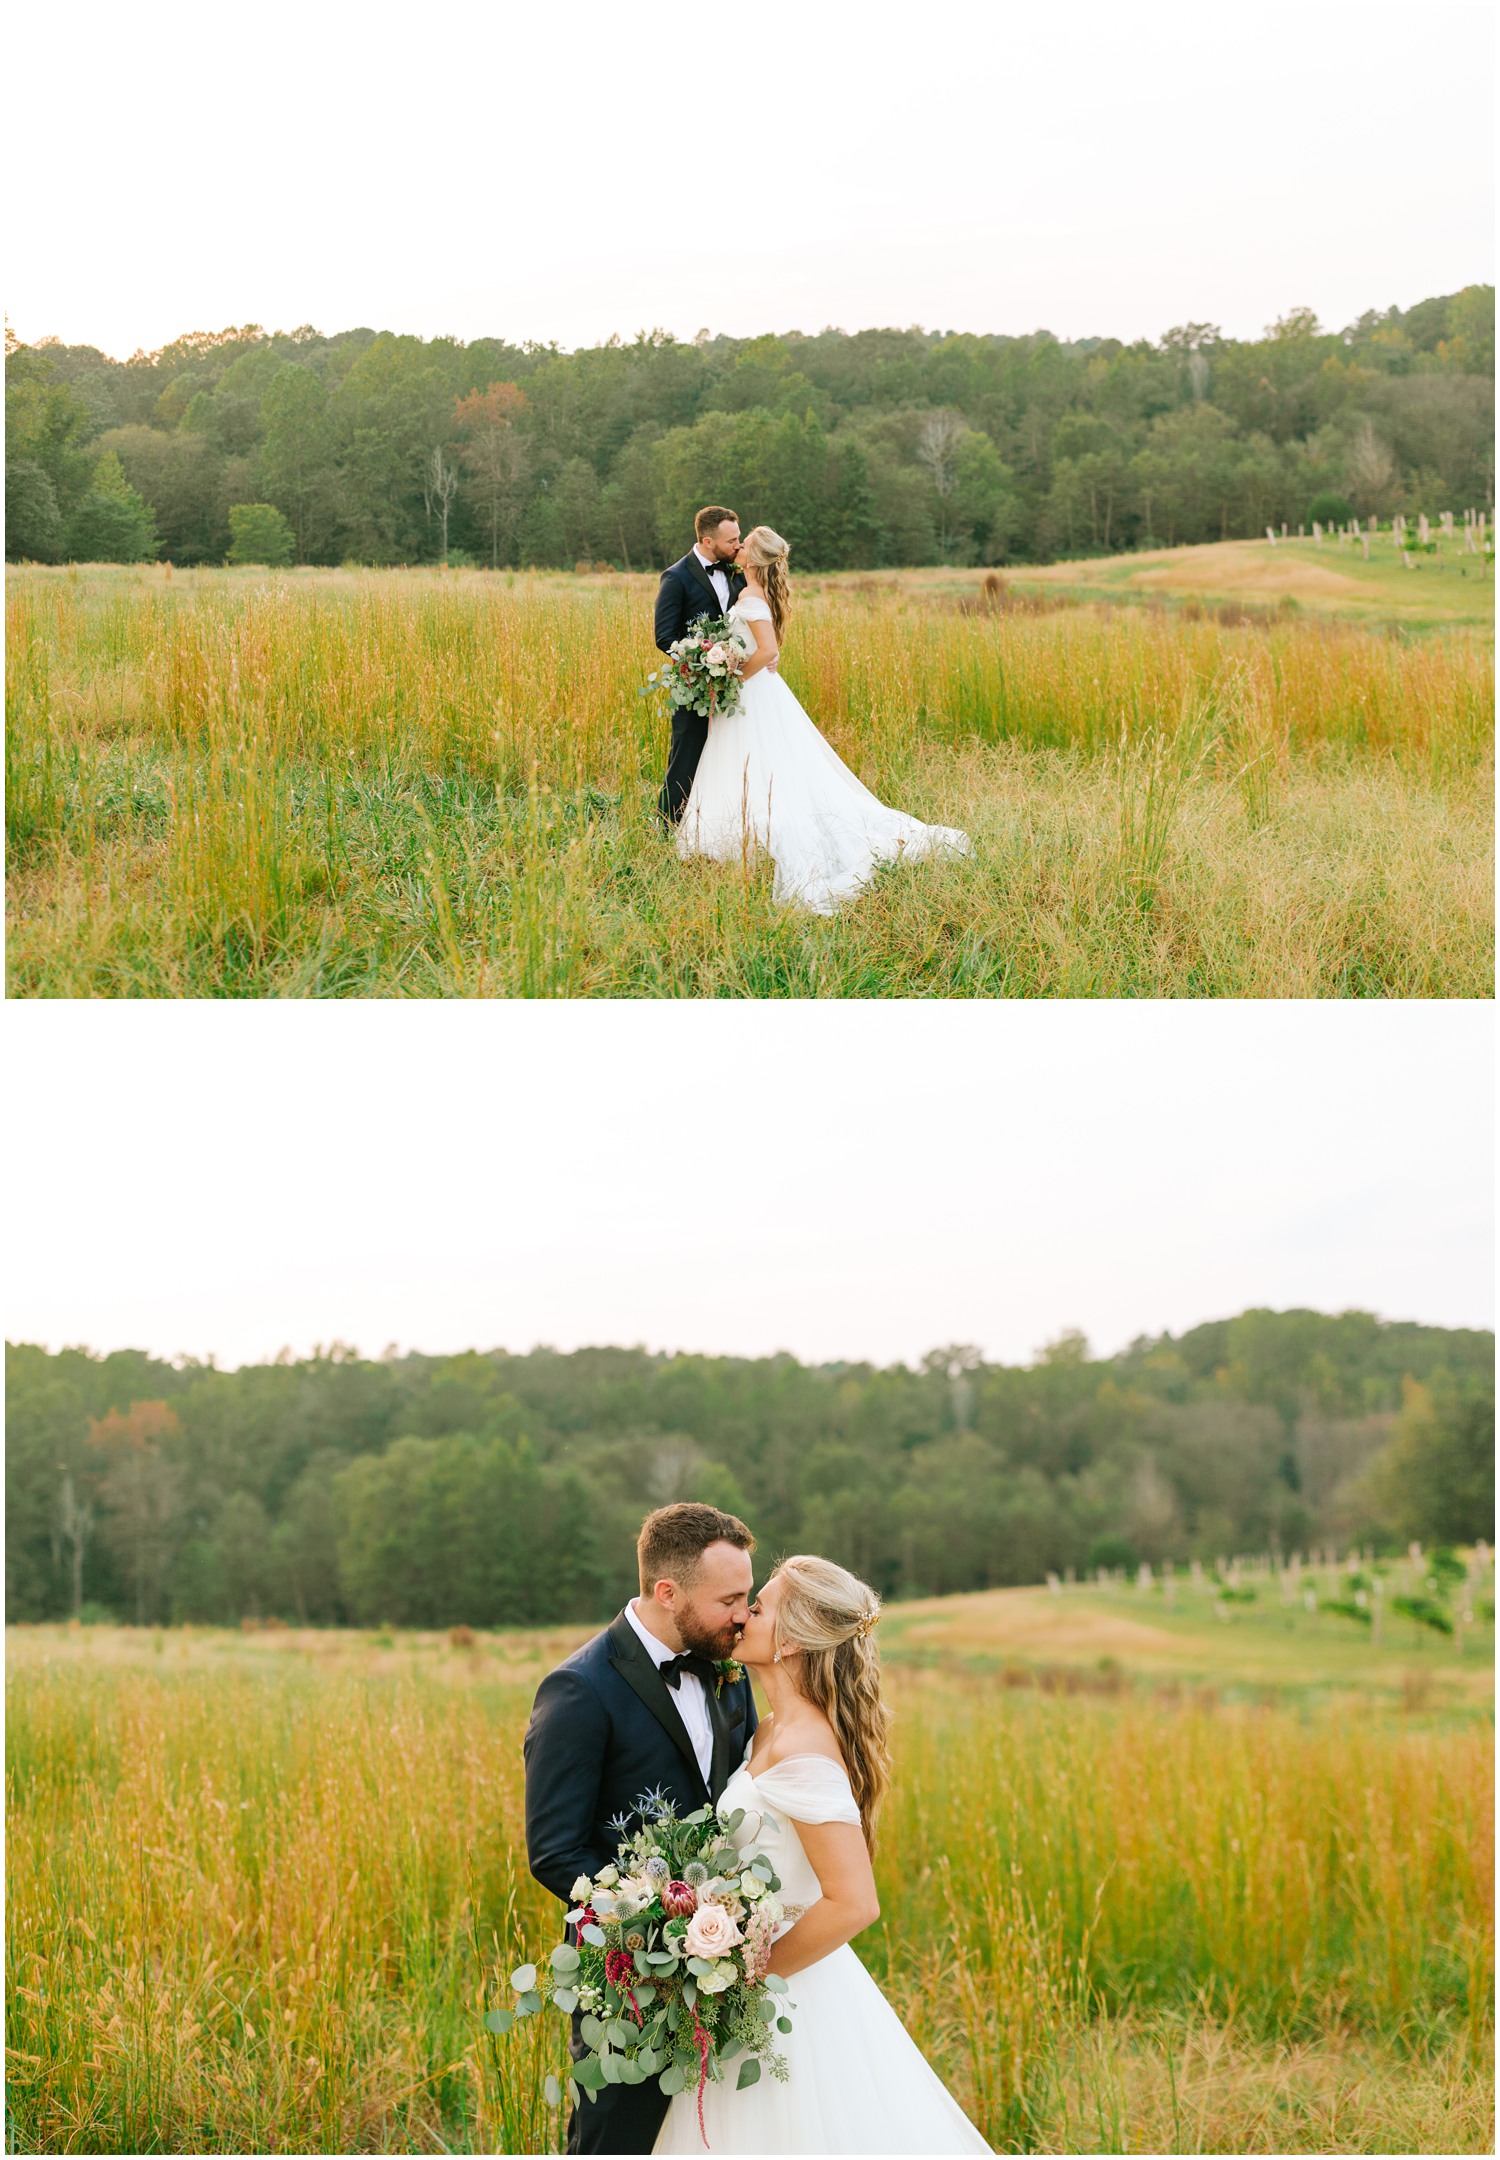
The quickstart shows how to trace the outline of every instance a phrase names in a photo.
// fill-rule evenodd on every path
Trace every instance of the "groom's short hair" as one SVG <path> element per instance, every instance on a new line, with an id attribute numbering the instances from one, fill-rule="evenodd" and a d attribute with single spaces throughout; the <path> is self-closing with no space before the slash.
<path id="1" fill-rule="evenodd" d="M 678 1502 L 655 1510 L 644 1520 L 637 1545 L 642 1597 L 652 1596 L 655 1582 L 665 1577 L 687 1588 L 696 1578 L 705 1549 L 722 1540 L 748 1553 L 754 1550 L 755 1537 L 738 1517 L 703 1503 Z"/>
<path id="2" fill-rule="evenodd" d="M 733 510 L 720 506 L 708 506 L 697 511 L 694 523 L 696 538 L 700 541 L 725 521 L 738 522 L 737 514 Z"/>

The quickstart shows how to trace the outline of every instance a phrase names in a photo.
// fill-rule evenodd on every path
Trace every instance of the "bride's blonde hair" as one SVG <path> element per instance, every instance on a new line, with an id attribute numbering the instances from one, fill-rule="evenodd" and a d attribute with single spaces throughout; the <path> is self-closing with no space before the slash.
<path id="1" fill-rule="evenodd" d="M 879 1656 L 874 1633 L 881 1606 L 873 1591 L 842 1566 L 817 1556 L 799 1555 L 782 1560 L 776 1571 L 780 1591 L 775 1624 L 776 1647 L 784 1658 L 789 1650 L 801 1653 L 788 1668 L 800 1693 L 825 1714 L 837 1739 L 859 1809 L 867 1846 L 873 1851 L 876 1816 L 892 1775 L 888 1741 L 889 1715 L 881 1698 Z"/>
<path id="2" fill-rule="evenodd" d="M 767 525 L 757 525 L 745 538 L 743 544 L 747 560 L 756 571 L 771 609 L 775 634 L 779 646 L 789 612 L 790 600 L 790 583 L 787 567 L 789 543 Z"/>

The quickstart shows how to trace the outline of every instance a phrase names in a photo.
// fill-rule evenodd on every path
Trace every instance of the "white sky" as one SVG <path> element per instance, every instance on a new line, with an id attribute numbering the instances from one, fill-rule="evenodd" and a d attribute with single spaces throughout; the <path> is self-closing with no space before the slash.
<path id="1" fill-rule="evenodd" d="M 1151 338 L 1191 318 L 1246 337 L 1300 303 L 1337 328 L 1362 311 L 1493 279 L 1493 10 L 1446 0 L 1311 0 L 1255 6 L 930 0 L 928 5 L 649 8 L 602 0 L 459 0 L 426 14 L 299 0 L 153 16 L 104 0 L 23 11 L 8 27 L 7 169 L 27 182 L 10 221 L 5 306 L 20 336 L 93 343 L 121 356 L 191 330 L 251 321 L 584 343 L 659 325 L 681 335 L 884 325 Z"/>
<path id="2" fill-rule="evenodd" d="M 544 1004 L 374 1004 L 10 1005 L 9 1338 L 216 1355 L 228 1365 L 342 1338 L 367 1352 L 614 1343 L 726 1353 L 913 1361 L 938 1344 L 965 1340 L 1011 1362 L 1076 1324 L 1102 1349 L 1260 1304 L 1347 1308 L 1452 1325 L 1492 1325 L 1491 1009 L 1487 1004 Z"/>

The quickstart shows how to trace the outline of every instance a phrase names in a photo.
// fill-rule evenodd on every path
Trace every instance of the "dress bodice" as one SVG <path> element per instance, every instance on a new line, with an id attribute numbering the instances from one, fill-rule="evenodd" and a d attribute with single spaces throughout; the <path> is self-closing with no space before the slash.
<path id="1" fill-rule="evenodd" d="M 747 655 L 755 652 L 757 640 L 751 624 L 758 620 L 770 622 L 773 618 L 768 602 L 746 590 L 740 594 L 729 611 L 728 618 L 734 627 L 736 642 Z"/>
<path id="2" fill-rule="evenodd" d="M 779 1894 L 784 1905 L 806 1907 L 822 1897 L 821 1885 L 804 1851 L 798 1831 L 799 1823 L 845 1822 L 859 1825 L 859 1810 L 845 1769 L 825 1756 L 808 1754 L 790 1755 L 754 1777 L 750 1773 L 747 1759 L 729 1778 L 717 1807 L 721 1819 L 726 1821 L 739 1809 L 745 1816 L 732 1840 L 741 1854 L 762 1853 L 771 1861 L 783 1886 Z"/>

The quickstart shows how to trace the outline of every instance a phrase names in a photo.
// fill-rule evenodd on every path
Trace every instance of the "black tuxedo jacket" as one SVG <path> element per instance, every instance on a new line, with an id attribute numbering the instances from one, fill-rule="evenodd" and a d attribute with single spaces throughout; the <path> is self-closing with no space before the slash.
<path id="1" fill-rule="evenodd" d="M 617 1858 L 618 1833 L 610 1828 L 611 1817 L 633 1813 L 639 1794 L 660 1787 L 685 1815 L 719 1797 L 757 1725 L 749 1677 L 708 1694 L 714 1741 L 710 1781 L 704 1781 L 673 1690 L 669 1690 L 623 1612 L 613 1624 L 545 1677 L 538 1690 L 524 1743 L 527 1851 L 531 1874 L 565 1904 L 572 1904 L 571 1884 Z"/>
<path id="2" fill-rule="evenodd" d="M 693 620 L 706 613 L 717 618 L 723 611 L 709 576 L 692 550 L 662 573 L 656 605 L 654 631 L 656 646 L 664 652 L 687 632 Z M 726 564 L 731 607 L 745 587 L 745 579 L 732 565 Z"/>

